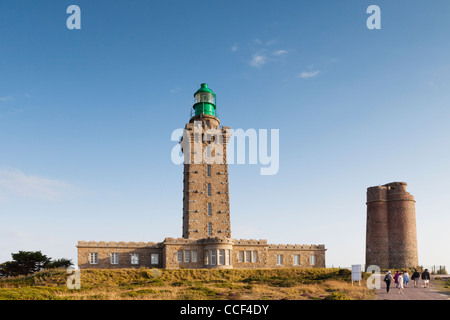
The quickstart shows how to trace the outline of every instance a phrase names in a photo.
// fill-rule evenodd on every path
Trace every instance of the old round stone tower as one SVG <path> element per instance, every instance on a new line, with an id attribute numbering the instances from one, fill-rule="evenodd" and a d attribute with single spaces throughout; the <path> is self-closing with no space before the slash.
<path id="1" fill-rule="evenodd" d="M 370 265 L 376 265 L 382 268 L 393 268 L 418 267 L 418 257 L 416 223 L 415 204 L 414 196 L 410 195 L 406 190 L 407 183 L 401 182 L 393 182 L 382 186 L 370 187 L 367 190 L 367 218 L 366 241 L 366 268 Z"/>

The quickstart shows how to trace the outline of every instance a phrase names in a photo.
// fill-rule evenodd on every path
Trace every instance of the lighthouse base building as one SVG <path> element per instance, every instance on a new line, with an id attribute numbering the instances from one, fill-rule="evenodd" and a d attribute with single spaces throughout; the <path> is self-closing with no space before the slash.
<path id="1" fill-rule="evenodd" d="M 183 225 L 181 238 L 167 238 L 160 242 L 107 242 L 79 241 L 77 246 L 78 252 L 78 265 L 80 269 L 93 268 L 259 268 L 297 267 L 302 268 L 325 268 L 325 245 L 275 244 L 268 244 L 267 240 L 243 239 L 232 239 L 231 234 L 227 154 L 226 150 L 230 135 L 230 127 L 221 127 L 216 114 L 215 93 L 204 83 L 200 88 L 194 95 L 195 100 L 190 121 L 186 124 L 180 144 L 184 156 L 183 193 Z"/>
<path id="2" fill-rule="evenodd" d="M 321 268 L 325 267 L 325 245 L 294 245 L 268 244 L 266 240 L 249 240 L 214 237 L 195 240 L 180 238 L 167 238 L 162 242 L 157 243 L 145 242 L 92 242 L 78 241 L 78 264 L 80 269 L 101 268 L 133 268 L 137 267 L 152 268 L 273 268 L 286 267 Z"/>

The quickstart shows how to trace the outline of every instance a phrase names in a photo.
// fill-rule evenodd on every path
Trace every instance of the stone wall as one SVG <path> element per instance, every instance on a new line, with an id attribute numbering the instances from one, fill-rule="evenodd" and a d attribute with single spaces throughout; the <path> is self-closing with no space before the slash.
<path id="1" fill-rule="evenodd" d="M 220 121 L 215 117 L 207 115 L 193 117 L 185 127 L 186 133 L 183 137 L 182 147 L 185 158 L 190 162 L 184 164 L 183 195 L 183 237 L 189 239 L 202 239 L 210 236 L 231 237 L 228 170 L 226 144 L 228 140 L 228 127 L 219 128 Z M 211 148 L 211 157 L 221 159 L 221 161 L 207 161 L 206 154 L 206 148 Z M 208 131 L 215 130 L 216 134 L 207 136 Z M 211 227 L 211 235 L 209 231 L 209 223 Z"/>
<path id="2" fill-rule="evenodd" d="M 367 188 L 367 214 L 366 237 L 366 267 L 370 265 L 376 265 L 382 268 L 393 268 L 418 267 L 418 255 L 416 225 L 415 202 L 414 197 L 406 191 L 407 184 L 403 182 L 394 182 L 381 186 Z"/>
<path id="3" fill-rule="evenodd" d="M 196 241 L 197 240 L 180 238 L 175 239 L 171 238 L 167 238 L 164 240 L 163 257 L 164 255 L 163 267 L 171 269 L 176 268 L 202 268 L 204 259 L 203 254 L 203 246 Z M 192 251 L 197 251 L 197 257 L 196 262 L 192 262 Z M 181 262 L 178 261 L 178 251 L 182 251 L 183 253 Z M 190 259 L 186 260 L 186 251 L 190 252 L 189 258 Z"/>
<path id="4" fill-rule="evenodd" d="M 366 227 L 366 266 L 376 265 L 382 268 L 389 268 L 388 237 L 388 213 L 387 190 L 387 186 L 380 186 L 378 187 L 372 187 L 367 189 L 367 220 Z"/>
<path id="5" fill-rule="evenodd" d="M 88 268 L 92 269 L 119 268 L 137 268 L 141 267 L 150 268 L 158 268 L 163 266 L 162 261 L 163 260 L 161 243 L 127 242 L 89 242 L 79 241 L 77 246 L 78 252 L 78 265 L 80 269 L 84 269 Z M 131 264 L 131 254 L 139 254 L 138 264 Z M 97 253 L 97 263 L 95 264 L 90 263 L 90 253 Z M 111 264 L 111 254 L 116 253 L 118 254 L 118 264 Z M 151 262 L 151 254 L 158 254 L 158 264 L 152 264 Z"/>
<path id="6" fill-rule="evenodd" d="M 389 267 L 393 268 L 414 267 L 418 267 L 418 254 L 417 241 L 416 224 L 415 201 L 413 196 L 406 191 L 406 183 L 392 183 L 387 185 L 388 189 L 388 236 L 389 258 Z"/>
<path id="7" fill-rule="evenodd" d="M 242 239 L 238 240 L 227 238 L 213 237 L 202 239 L 166 238 L 162 243 L 106 242 L 87 242 L 79 241 L 78 246 L 78 264 L 81 269 L 92 268 L 104 269 L 109 268 L 177 268 L 244 268 L 255 269 L 289 267 L 299 267 L 304 268 L 325 267 L 325 245 L 301 245 L 267 244 L 267 240 Z M 111 253 L 119 253 L 119 265 L 111 264 Z M 98 263 L 91 265 L 89 258 L 91 253 L 98 253 Z M 131 254 L 139 253 L 139 264 L 131 265 Z M 158 254 L 158 264 L 151 264 L 151 254 Z M 277 255 L 283 255 L 282 264 L 277 264 Z M 294 264 L 294 255 L 299 255 L 299 264 Z M 311 255 L 315 255 L 315 264 L 311 265 Z M 222 254 L 222 263 L 219 255 Z M 213 255 L 215 260 L 213 264 Z"/>

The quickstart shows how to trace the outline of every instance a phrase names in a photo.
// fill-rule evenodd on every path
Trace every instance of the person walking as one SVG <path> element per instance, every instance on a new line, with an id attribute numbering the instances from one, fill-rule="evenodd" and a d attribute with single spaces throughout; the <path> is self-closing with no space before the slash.
<path id="1" fill-rule="evenodd" d="M 399 275 L 397 279 L 398 285 L 397 283 L 398 288 L 398 292 L 399 294 L 403 294 L 404 282 L 403 273 L 401 273 L 403 272 L 399 273 Z"/>
<path id="2" fill-rule="evenodd" d="M 417 270 L 416 268 L 415 271 L 411 277 L 411 280 L 414 281 L 414 287 L 417 288 L 418 286 L 418 285 L 420 278 L 420 274 Z"/>
<path id="3" fill-rule="evenodd" d="M 392 274 L 391 276 L 391 271 L 388 271 L 385 276 L 384 281 L 386 284 L 386 290 L 387 294 L 389 294 L 390 286 L 393 279 Z"/>
<path id="4" fill-rule="evenodd" d="M 403 274 L 404 284 L 404 288 L 407 288 L 409 281 L 410 283 L 410 278 L 408 273 L 406 269 Z"/>
<path id="5" fill-rule="evenodd" d="M 399 271 L 396 271 L 396 272 L 393 278 L 397 288 L 398 288 L 398 283 Z"/>
<path id="6" fill-rule="evenodd" d="M 422 273 L 422 279 L 424 282 L 424 288 L 429 288 L 430 276 L 429 271 L 428 273 L 428 269 L 424 269 L 426 270 Z"/>

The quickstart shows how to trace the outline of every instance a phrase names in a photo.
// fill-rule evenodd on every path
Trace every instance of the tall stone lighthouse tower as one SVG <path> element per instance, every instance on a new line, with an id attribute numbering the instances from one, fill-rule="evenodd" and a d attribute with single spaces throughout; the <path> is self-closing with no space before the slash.
<path id="1" fill-rule="evenodd" d="M 366 267 L 370 265 L 376 265 L 382 268 L 393 268 L 418 267 L 418 257 L 416 224 L 415 203 L 414 196 L 410 195 L 406 190 L 407 183 L 401 182 L 394 182 L 381 186 L 371 187 L 367 189 L 367 214 L 366 247 Z"/>
<path id="2" fill-rule="evenodd" d="M 181 144 L 182 151 L 184 156 L 183 227 L 182 236 L 187 239 L 201 239 L 211 237 L 218 237 L 231 238 L 228 170 L 226 146 L 229 139 L 229 127 L 221 127 L 216 111 L 216 95 L 204 82 L 194 95 L 195 99 L 190 121 L 186 124 Z"/>

